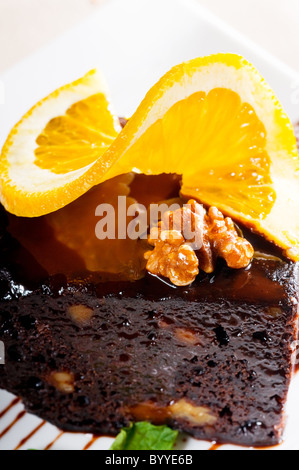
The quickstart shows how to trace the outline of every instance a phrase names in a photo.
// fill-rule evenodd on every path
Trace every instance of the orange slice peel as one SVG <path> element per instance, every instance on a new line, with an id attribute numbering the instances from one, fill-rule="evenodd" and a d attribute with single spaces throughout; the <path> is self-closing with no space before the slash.
<path id="1" fill-rule="evenodd" d="M 119 122 L 111 112 L 105 83 L 99 72 L 93 70 L 82 78 L 68 85 L 62 87 L 34 106 L 12 130 L 2 150 L 0 164 L 0 176 L 1 202 L 9 212 L 19 216 L 30 217 L 40 216 L 54 211 L 68 204 L 86 192 L 94 185 L 90 170 L 93 166 L 95 161 L 101 158 L 121 130 Z"/>

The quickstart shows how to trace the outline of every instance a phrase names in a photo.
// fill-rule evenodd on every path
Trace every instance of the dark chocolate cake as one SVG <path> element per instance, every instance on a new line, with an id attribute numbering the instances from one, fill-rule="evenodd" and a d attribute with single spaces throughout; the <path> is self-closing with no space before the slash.
<path id="1" fill-rule="evenodd" d="M 284 259 L 276 249 L 261 239 L 246 232 L 257 253 L 251 264 L 245 269 L 229 269 L 224 261 L 218 260 L 216 270 L 211 274 L 200 273 L 194 283 L 187 287 L 176 287 L 149 274 L 136 275 L 134 280 L 125 280 L 119 275 L 82 272 L 84 264 L 76 252 L 55 240 L 45 218 L 29 220 L 12 216 L 1 209 L 0 270 L 0 338 L 6 347 L 6 365 L 0 367 L 0 386 L 22 398 L 27 410 L 66 430 L 115 435 L 123 426 L 134 420 L 148 420 L 156 424 L 167 423 L 198 438 L 248 445 L 265 446 L 277 444 L 281 439 L 284 426 L 283 411 L 292 372 L 292 345 L 297 333 L 298 265 Z M 171 183 L 160 185 L 150 177 L 136 176 L 131 191 L 134 197 L 140 187 L 163 187 L 163 197 L 173 197 L 178 183 L 172 176 Z M 36 245 L 47 246 L 48 250 L 41 259 L 34 248 L 26 243 L 28 232 Z M 53 258 L 60 260 L 65 269 L 52 266 Z M 159 200 L 152 189 L 149 200 Z M 76 276 L 70 271 L 76 264 Z"/>

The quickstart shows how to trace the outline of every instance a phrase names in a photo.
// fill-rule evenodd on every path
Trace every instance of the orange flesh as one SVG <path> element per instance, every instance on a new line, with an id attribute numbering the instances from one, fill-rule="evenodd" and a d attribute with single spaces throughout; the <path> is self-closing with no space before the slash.
<path id="1" fill-rule="evenodd" d="M 64 116 L 56 117 L 49 122 L 42 133 L 38 137 L 36 141 L 38 146 L 35 152 L 36 159 L 35 164 L 41 168 L 49 170 L 56 174 L 62 174 L 82 168 L 96 161 L 107 149 L 116 137 L 118 132 L 113 132 L 114 126 L 113 118 L 109 111 L 109 107 L 106 97 L 102 94 L 97 94 L 78 102 L 69 108 Z"/>
<path id="2" fill-rule="evenodd" d="M 198 92 L 172 106 L 161 119 L 157 120 L 108 171 L 109 178 L 135 170 L 141 173 L 150 174 L 174 173 L 183 175 L 183 193 L 204 201 L 224 201 L 240 213 L 262 219 L 269 213 L 275 201 L 275 195 L 270 175 L 270 158 L 265 150 L 266 142 L 266 130 L 249 103 L 243 103 L 236 92 L 223 88 L 216 88 L 208 93 Z M 108 110 L 104 112 L 106 100 L 105 95 L 97 94 L 75 104 L 67 110 L 66 114 L 51 120 L 37 140 L 36 159 L 35 163 L 41 168 L 50 170 L 57 174 L 73 171 L 95 162 L 106 151 L 118 133 L 111 134 L 113 119 Z"/>
<path id="3" fill-rule="evenodd" d="M 108 173 L 109 177 L 135 168 L 138 172 L 146 174 L 175 173 L 184 175 L 182 193 L 204 202 L 209 201 L 209 206 L 223 201 L 240 213 L 261 219 L 269 213 L 275 201 L 275 194 L 270 175 L 270 167 L 271 161 L 266 151 L 266 129 L 249 103 L 242 103 L 238 94 L 228 89 L 218 88 L 206 93 L 198 92 L 172 106 L 163 117 L 150 126 L 144 133 L 115 164 Z"/>

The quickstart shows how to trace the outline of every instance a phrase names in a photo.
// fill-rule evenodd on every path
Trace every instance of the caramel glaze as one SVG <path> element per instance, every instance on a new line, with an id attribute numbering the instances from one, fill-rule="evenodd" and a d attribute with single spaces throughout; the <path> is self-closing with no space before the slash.
<path id="1" fill-rule="evenodd" d="M 57 287 L 59 289 L 86 281 L 101 295 L 113 295 L 131 296 L 140 295 L 154 300 L 172 297 L 176 298 L 202 299 L 221 298 L 254 302 L 258 300 L 270 305 L 287 299 L 287 295 L 290 290 L 295 294 L 294 287 L 284 285 L 288 270 L 292 271 L 293 263 L 284 260 L 276 247 L 247 231 L 245 235 L 258 250 L 268 254 L 279 256 L 283 261 L 268 259 L 254 259 L 247 268 L 239 270 L 231 270 L 219 259 L 215 272 L 208 275 L 201 271 L 193 285 L 183 288 L 176 288 L 168 282 L 157 278 L 149 274 L 145 274 L 144 278 L 133 283 L 120 280 L 118 274 L 93 273 L 86 271 L 83 264 L 73 251 L 65 247 L 53 238 L 50 228 L 45 226 L 43 220 L 36 219 L 32 221 L 27 219 L 22 220 L 24 231 L 30 230 L 36 241 L 42 245 L 48 243 L 48 248 L 45 252 L 44 266 L 15 238 L 5 228 L 13 217 L 1 209 L 1 218 L 2 236 L 0 240 L 1 259 L 0 298 L 7 299 L 26 295 L 44 284 L 44 289 Z M 45 268 L 48 258 L 58 263 L 50 274 Z M 59 267 L 66 268 L 59 271 Z"/>
<path id="2" fill-rule="evenodd" d="M 66 246 L 57 239 L 47 216 L 32 219 L 17 217 L 7 213 L 0 206 L 0 236 L 2 230 L 2 235 L 0 243 L 1 257 L 6 259 L 6 265 L 14 266 L 14 272 L 16 276 L 26 280 L 27 284 L 38 283 L 50 276 L 63 274 L 69 281 L 84 280 L 91 277 L 96 280 L 122 279 L 126 281 L 126 275 L 121 273 L 112 274 L 103 272 L 91 273 L 86 269 L 84 261 L 76 251 Z M 136 175 L 131 185 L 130 197 L 147 207 L 151 202 L 156 203 L 178 197 L 180 185 L 180 177 L 173 175 L 163 175 L 148 177 L 141 175 Z M 98 220 L 95 216 L 95 207 L 86 205 L 86 211 L 90 213 L 90 227 L 84 227 L 84 235 L 88 238 L 94 237 L 95 227 Z M 107 250 L 107 241 L 95 240 L 97 251 Z M 73 225 L 77 231 L 81 229 L 75 208 Z M 89 202 L 88 193 L 80 198 L 84 208 L 84 201 Z M 133 256 L 143 258 L 141 252 L 137 250 Z M 115 257 L 113 240 L 111 246 L 111 256 Z M 147 247 L 146 241 L 140 241 L 139 246 L 145 245 L 144 252 Z M 126 239 L 122 247 L 125 251 Z M 112 188 L 115 181 L 111 180 Z"/>
<path id="3" fill-rule="evenodd" d="M 134 287 L 126 284 L 125 279 L 118 274 L 86 271 L 84 262 L 76 252 L 61 243 L 55 238 L 52 228 L 48 225 L 46 217 L 32 219 L 16 217 L 8 213 L 0 207 L 0 242 L 2 277 L 6 278 L 5 271 L 10 273 L 9 287 L 3 280 L 0 284 L 0 297 L 5 298 L 5 295 L 20 296 L 36 289 L 41 283 L 61 279 L 62 287 L 69 283 L 78 283 L 88 281 L 96 287 L 98 283 L 106 283 L 96 288 L 107 293 L 128 292 L 130 296 L 134 291 L 149 296 L 161 298 L 169 296 L 191 296 L 196 286 L 197 295 L 204 296 L 238 298 L 250 301 L 258 299 L 271 303 L 281 299 L 284 295 L 284 291 L 281 286 L 276 272 L 280 265 L 279 259 L 285 261 L 280 264 L 285 268 L 292 263 L 285 260 L 279 249 L 259 236 L 242 226 L 241 227 L 245 237 L 250 241 L 258 252 L 276 257 L 272 259 L 254 259 L 248 269 L 234 270 L 227 268 L 223 262 L 219 261 L 215 272 L 210 275 L 201 272 L 194 284 L 186 288 L 175 288 L 167 282 L 162 282 L 149 275 L 134 283 Z M 150 200 L 154 202 L 162 201 L 178 196 L 180 178 L 174 175 L 146 176 L 137 174 L 131 186 L 131 196 L 141 203 L 148 205 Z M 275 271 L 276 280 L 271 274 Z"/>

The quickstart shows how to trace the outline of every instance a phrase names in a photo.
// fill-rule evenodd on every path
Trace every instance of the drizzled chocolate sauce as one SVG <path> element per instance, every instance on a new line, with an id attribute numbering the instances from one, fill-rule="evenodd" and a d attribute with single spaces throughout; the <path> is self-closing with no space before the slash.
<path id="1" fill-rule="evenodd" d="M 0 419 L 6 415 L 12 408 L 21 402 L 21 400 L 20 398 L 16 398 L 11 401 L 11 403 L 1 412 L 0 413 Z"/>
<path id="2" fill-rule="evenodd" d="M 47 445 L 44 449 L 45 450 L 50 450 L 54 445 L 65 433 L 62 430 L 56 437 L 56 438 Z"/>
<path id="3" fill-rule="evenodd" d="M 95 442 L 100 439 L 100 436 L 98 436 L 94 435 L 92 439 L 87 443 L 83 449 L 84 450 L 88 450 L 92 447 Z"/>
<path id="4" fill-rule="evenodd" d="M 16 424 L 25 416 L 26 412 L 25 410 L 24 410 L 20 412 L 10 425 L 7 426 L 0 434 L 0 439 L 6 435 L 15 425 Z"/>
<path id="5" fill-rule="evenodd" d="M 46 423 L 47 422 L 43 421 L 42 422 L 20 441 L 18 445 L 16 446 L 14 450 L 18 450 L 30 440 L 28 439 L 31 439 Z"/>

